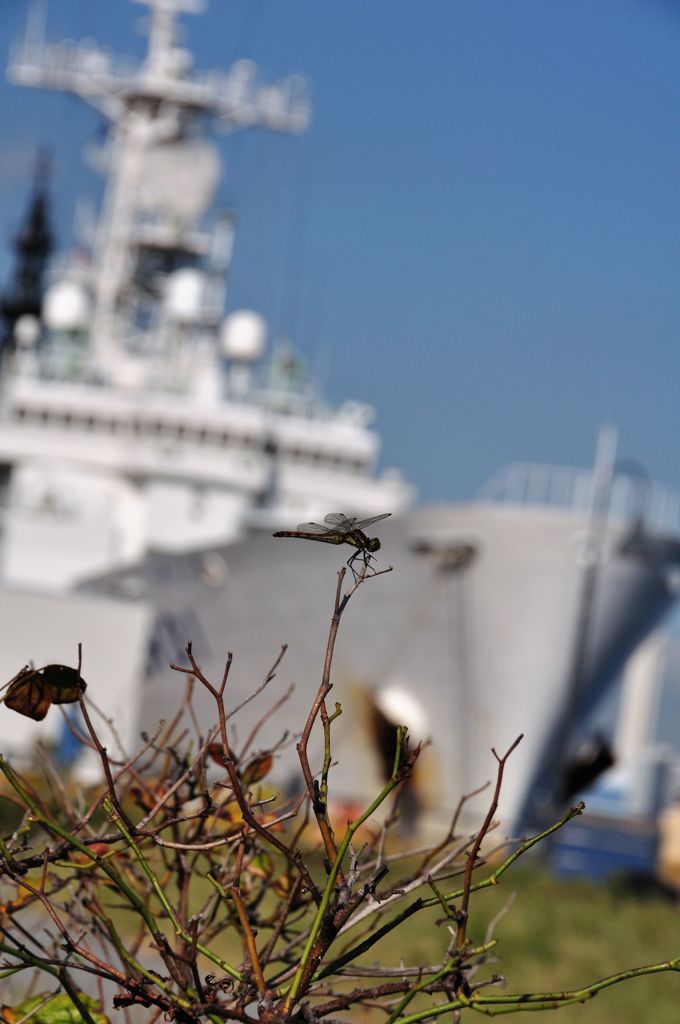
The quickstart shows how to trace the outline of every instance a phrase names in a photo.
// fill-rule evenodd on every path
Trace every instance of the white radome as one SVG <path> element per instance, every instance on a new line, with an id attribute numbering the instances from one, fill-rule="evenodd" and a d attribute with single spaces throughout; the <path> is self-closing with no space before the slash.
<path id="1" fill-rule="evenodd" d="M 47 291 L 44 297 L 42 319 L 49 330 L 60 332 L 69 331 L 82 331 L 88 327 L 91 309 L 88 293 L 82 286 L 74 281 L 66 279 L 55 282 Z"/>
<path id="2" fill-rule="evenodd" d="M 36 346 L 40 336 L 41 328 L 40 320 L 35 316 L 31 314 L 24 314 L 18 318 L 14 326 L 14 338 L 19 349 L 32 349 Z"/>
<path id="3" fill-rule="evenodd" d="M 267 327 L 265 319 L 256 312 L 248 310 L 238 310 L 228 315 L 223 321 L 221 331 L 221 344 L 223 355 L 230 360 L 238 362 L 255 362 L 262 358 L 266 347 Z"/>
<path id="4" fill-rule="evenodd" d="M 171 318 L 179 322 L 190 323 L 198 322 L 204 305 L 205 289 L 205 276 L 201 271 L 191 268 L 183 268 L 170 274 L 166 283 L 165 300 L 166 311 Z"/>

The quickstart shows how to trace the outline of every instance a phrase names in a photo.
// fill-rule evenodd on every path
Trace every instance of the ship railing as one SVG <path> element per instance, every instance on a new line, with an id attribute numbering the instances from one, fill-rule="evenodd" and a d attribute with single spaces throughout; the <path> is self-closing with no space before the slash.
<path id="1" fill-rule="evenodd" d="M 37 79 L 44 75 L 94 76 L 108 80 L 131 79 L 137 72 L 138 68 L 133 62 L 117 56 L 106 50 L 87 42 L 76 42 L 65 40 L 58 43 L 47 43 L 40 41 L 25 41 L 11 48 L 8 72 L 11 79 L 15 80 L 22 84 L 34 84 Z"/>
<path id="2" fill-rule="evenodd" d="M 484 502 L 550 507 L 587 516 L 592 512 L 596 498 L 596 478 L 592 471 L 569 467 L 528 464 L 512 464 L 499 471 L 478 492 L 477 499 Z M 624 522 L 644 521 L 647 526 L 661 533 L 680 534 L 680 492 L 650 480 L 636 468 L 635 470 L 615 472 L 603 509 L 608 518 Z"/>

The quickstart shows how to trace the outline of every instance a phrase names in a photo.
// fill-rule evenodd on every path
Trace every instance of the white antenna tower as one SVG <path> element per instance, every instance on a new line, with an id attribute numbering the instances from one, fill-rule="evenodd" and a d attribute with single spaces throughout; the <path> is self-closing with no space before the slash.
<path id="1" fill-rule="evenodd" d="M 205 8 L 203 0 L 133 0 L 133 2 L 144 4 L 150 7 L 151 21 L 149 34 L 148 69 L 155 72 L 164 72 L 168 67 L 168 56 L 176 48 L 178 35 L 176 24 L 177 17 L 180 13 L 191 14 L 201 14 Z"/>
<path id="2" fill-rule="evenodd" d="M 224 133 L 255 126 L 286 133 L 300 133 L 309 121 L 309 101 L 300 79 L 296 75 L 267 86 L 257 81 L 252 62 L 238 61 L 227 73 L 191 74 L 191 54 L 178 45 L 177 18 L 183 13 L 198 14 L 205 8 L 204 0 L 134 0 L 150 7 L 148 53 L 144 64 L 135 70 L 88 44 L 49 45 L 32 33 L 12 59 L 8 73 L 19 84 L 55 89 L 77 95 L 100 112 L 109 121 L 109 133 L 105 149 L 107 186 L 97 231 L 88 283 L 93 299 L 91 359 L 93 374 L 104 383 L 113 377 L 126 345 L 144 347 L 141 311 L 147 296 L 136 274 L 147 254 L 164 255 L 171 262 L 177 255 L 198 264 L 216 247 L 198 222 L 175 210 L 149 209 L 145 202 L 152 167 L 168 154 L 184 152 L 199 139 L 202 122 L 208 117 Z"/>

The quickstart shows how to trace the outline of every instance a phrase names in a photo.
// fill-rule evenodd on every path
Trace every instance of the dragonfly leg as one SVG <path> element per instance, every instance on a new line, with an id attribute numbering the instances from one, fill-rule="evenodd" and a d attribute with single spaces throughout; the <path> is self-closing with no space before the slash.
<path id="1" fill-rule="evenodd" d="M 352 572 L 355 582 L 357 581 L 360 576 L 365 576 L 370 570 L 371 575 L 375 570 L 371 569 L 370 563 L 375 557 L 365 549 L 357 549 L 350 557 L 346 563 Z M 358 573 L 353 564 L 355 560 L 360 557 L 363 559 L 363 570 Z"/>
<path id="2" fill-rule="evenodd" d="M 348 567 L 351 571 L 355 582 L 357 581 L 359 575 L 354 567 L 353 563 L 358 556 L 362 553 L 360 549 L 357 549 L 349 558 L 346 563 Z"/>

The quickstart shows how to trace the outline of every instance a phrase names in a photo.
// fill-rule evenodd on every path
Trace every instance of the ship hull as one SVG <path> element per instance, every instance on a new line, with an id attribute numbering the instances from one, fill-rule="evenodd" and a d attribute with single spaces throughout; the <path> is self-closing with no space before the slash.
<path id="1" fill-rule="evenodd" d="M 644 555 L 626 549 L 631 525 L 599 524 L 594 556 L 593 523 L 579 514 L 548 508 L 475 503 L 431 507 L 382 527 L 379 568 L 392 563 L 394 571 L 366 582 L 354 596 L 342 623 L 334 661 L 332 699 L 341 702 L 345 712 L 336 725 L 335 792 L 349 802 L 364 799 L 381 783 L 382 766 L 372 726 L 376 709 L 397 701 L 391 719 L 399 715 L 399 693 L 406 693 L 404 716 L 420 738 L 431 739 L 417 777 L 418 801 L 427 818 L 438 819 L 465 794 L 494 776 L 493 748 L 501 754 L 521 732 L 524 737 L 507 770 L 500 810 L 505 831 L 512 832 L 557 811 L 560 775 L 590 708 L 606 693 L 635 646 L 660 620 L 676 598 L 668 582 L 669 556 L 663 541 L 650 540 Z M 262 729 L 261 743 L 276 741 L 284 728 L 295 734 L 318 686 L 341 556 L 340 549 L 258 535 L 230 547 L 176 557 L 152 557 L 133 571 L 109 576 L 93 585 L 100 592 L 143 595 L 157 614 L 149 680 L 143 691 L 142 724 L 148 730 L 175 705 L 182 691 L 184 677 L 169 670 L 169 662 L 182 660 L 184 644 L 190 640 L 205 672 L 218 679 L 229 650 L 234 654 L 227 704 L 237 706 L 264 677 L 283 643 L 289 646 L 274 683 L 234 721 L 241 736 L 292 681 L 297 688 L 283 710 Z M 279 780 L 289 788 L 295 785 L 295 749 L 289 745 L 276 764 Z M 197 703 L 204 726 L 214 723 L 214 709 L 202 694 Z M 474 553 L 463 565 L 450 555 L 464 544 Z M 481 812 L 483 796 L 469 807 L 473 815 Z"/>

